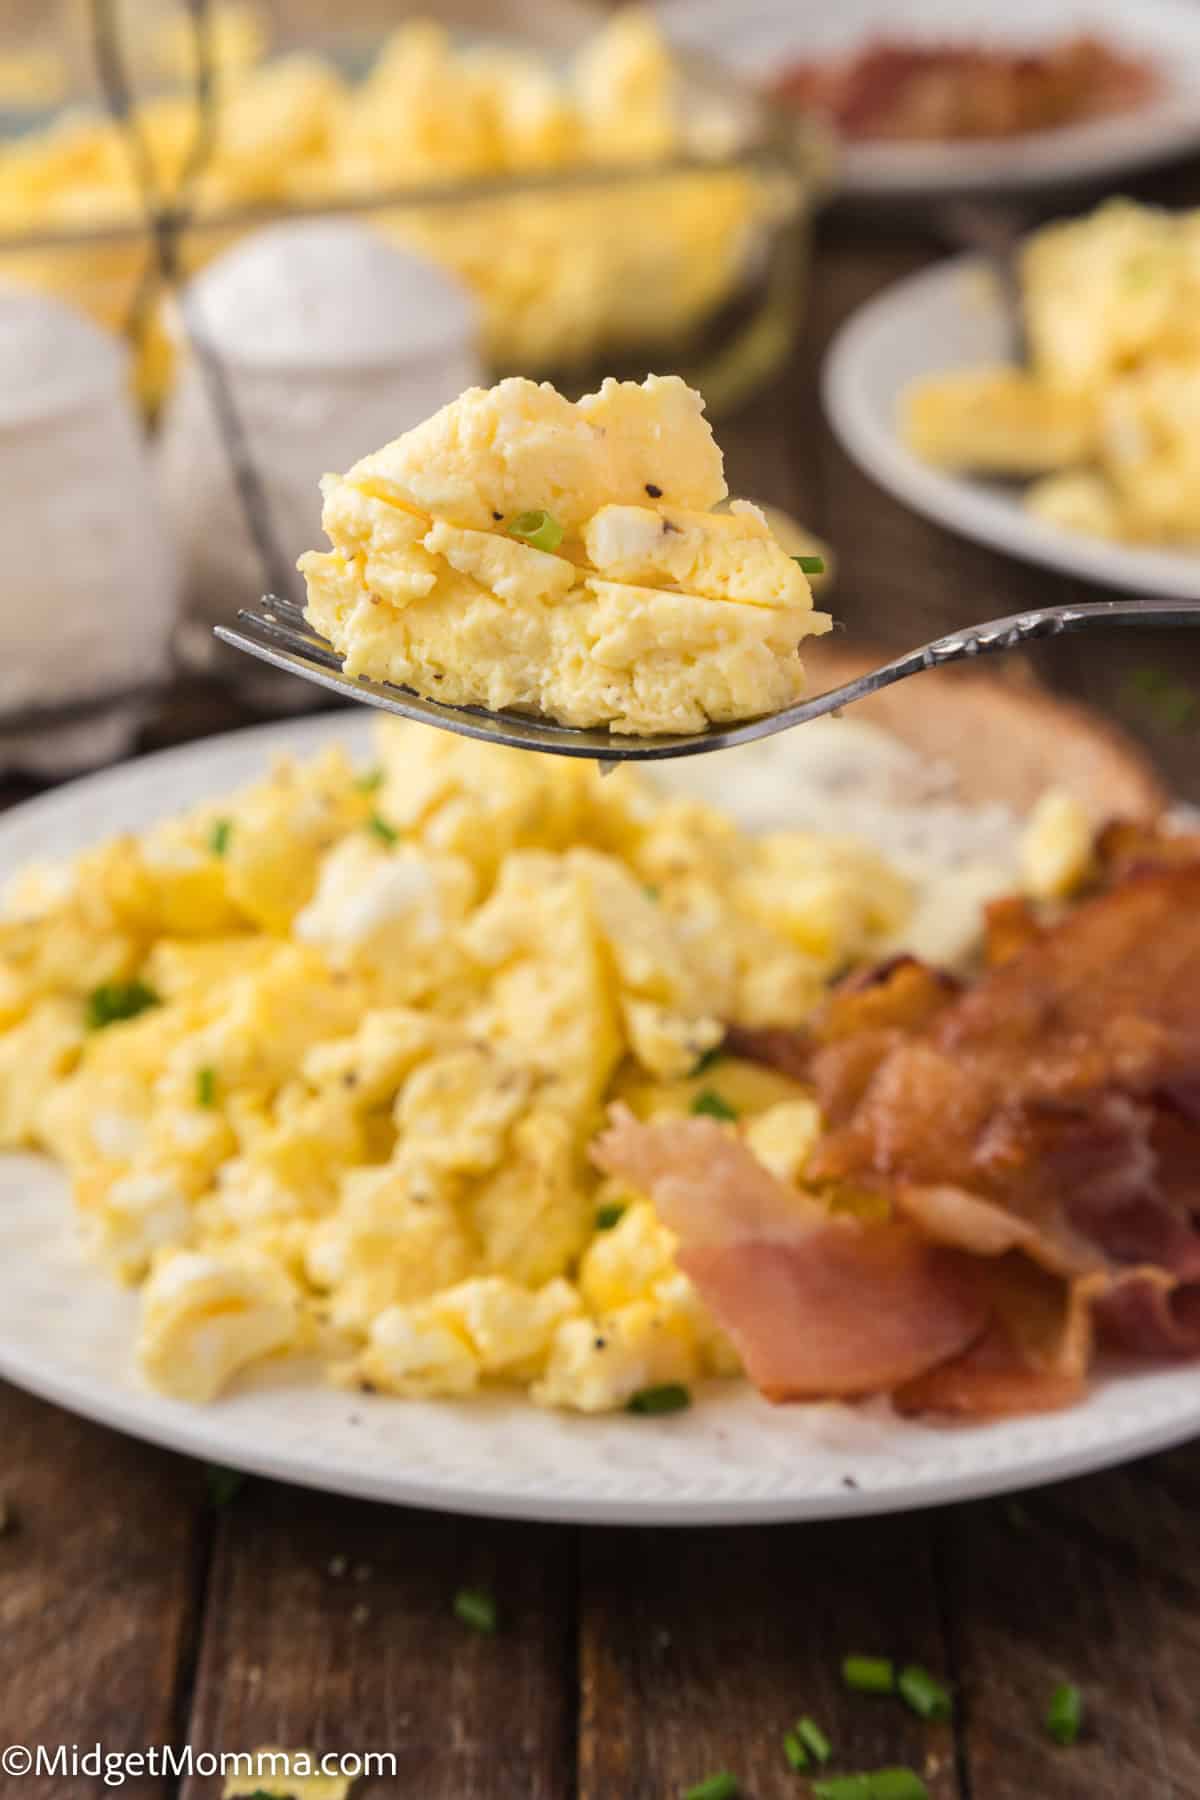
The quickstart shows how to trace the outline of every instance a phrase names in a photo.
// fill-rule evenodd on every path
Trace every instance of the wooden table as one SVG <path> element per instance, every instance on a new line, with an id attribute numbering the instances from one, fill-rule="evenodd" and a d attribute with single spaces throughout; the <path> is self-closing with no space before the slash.
<path id="1" fill-rule="evenodd" d="M 713 1769 L 733 1770 L 750 1800 L 808 1795 L 783 1761 L 780 1736 L 801 1711 L 815 1716 L 837 1746 L 842 1769 L 907 1763 L 923 1771 L 937 1800 L 1197 1800 L 1200 1781 L 1200 1446 L 1030 1496 L 876 1521 L 738 1530 L 574 1530 L 395 1511 L 254 1480 L 217 1508 L 199 1466 L 83 1422 L 0 1386 L 0 1479 L 13 1519 L 0 1544 L 0 1740 L 130 1750 L 168 1741 L 210 1751 L 271 1745 L 396 1754 L 397 1778 L 365 1781 L 354 1793 L 445 1800 L 670 1800 Z M 1036 602 L 1082 598 L 1080 587 L 953 539 L 880 494 L 836 449 L 816 403 L 818 361 L 833 329 L 858 302 L 937 253 L 927 239 L 831 219 L 823 230 L 804 345 L 785 378 L 723 434 L 733 488 L 795 509 L 835 543 L 843 570 L 835 606 L 850 626 L 901 645 Z M 1196 722 L 1172 729 L 1128 688 L 1129 648 L 1069 642 L 1042 648 L 1027 675 L 1100 703 L 1144 735 L 1180 789 L 1200 801 Z M 914 1658 L 956 1683 L 957 1723 L 926 1726 L 898 1705 L 846 1695 L 837 1676 L 841 1654 L 854 1649 Z M 1040 1724 L 1050 1691 L 1067 1678 L 1085 1688 L 1090 1722 L 1085 1741 L 1070 1751 L 1051 1746 Z M 183 698 L 147 735 L 154 745 L 238 722 L 237 708 Z M 453 1618 L 452 1597 L 465 1584 L 492 1589 L 504 1621 L 498 1638 L 476 1637 Z M 0 1777 L 0 1796 L 60 1800 L 111 1791 L 97 1781 Z M 1136 656 L 1200 687 L 1198 645 L 1185 639 L 1138 643 Z M 126 1794 L 197 1799 L 220 1792 L 219 1780 L 129 1779 Z M 1200 200 L 1200 163 L 1141 186 L 1175 202 Z"/>

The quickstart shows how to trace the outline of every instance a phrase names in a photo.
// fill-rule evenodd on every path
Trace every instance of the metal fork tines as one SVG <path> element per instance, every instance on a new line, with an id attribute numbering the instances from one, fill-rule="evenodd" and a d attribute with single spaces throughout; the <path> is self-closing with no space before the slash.
<path id="1" fill-rule="evenodd" d="M 1200 598 L 1168 602 L 1123 600 L 1050 607 L 991 621 L 934 640 L 844 685 L 760 718 L 685 735 L 638 738 L 602 729 L 573 729 L 534 715 L 452 706 L 425 698 L 406 688 L 345 674 L 335 649 L 309 626 L 300 607 L 290 600 L 266 595 L 257 610 L 240 611 L 241 628 L 216 627 L 216 636 L 239 650 L 353 700 L 459 734 L 512 747 L 594 759 L 608 765 L 621 761 L 650 761 L 706 753 L 765 737 L 836 711 L 923 670 L 999 652 L 1062 633 L 1109 627 L 1165 627 L 1200 624 Z"/>

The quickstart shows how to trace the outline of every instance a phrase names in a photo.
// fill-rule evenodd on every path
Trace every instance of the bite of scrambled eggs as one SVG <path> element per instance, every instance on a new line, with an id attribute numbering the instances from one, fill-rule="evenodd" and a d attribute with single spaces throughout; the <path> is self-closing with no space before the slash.
<path id="1" fill-rule="evenodd" d="M 1200 210 L 1174 213 L 1113 199 L 1086 217 L 1047 225 L 1032 235 L 1021 256 L 1022 311 L 1029 348 L 1029 366 L 957 371 L 917 382 L 905 396 L 900 426 L 918 455 L 939 466 L 983 474 L 1034 477 L 1025 495 L 1029 510 L 1052 524 L 1118 541 L 1200 544 Z"/>
<path id="2" fill-rule="evenodd" d="M 449 704 L 536 712 L 573 726 L 642 734 L 681 733 L 778 709 L 803 692 L 799 640 L 830 628 L 827 615 L 813 611 L 810 586 L 797 560 L 782 550 L 762 513 L 747 501 L 713 512 L 726 493 L 721 457 L 698 396 L 679 377 L 650 377 L 642 384 L 610 380 L 574 405 L 548 385 L 511 377 L 490 390 L 470 389 L 432 418 L 324 484 L 323 524 L 333 548 L 300 558 L 308 589 L 307 617 L 343 657 L 347 672 L 409 687 Z"/>
<path id="3" fill-rule="evenodd" d="M 645 1389 L 738 1372 L 737 1357 L 674 1262 L 675 1241 L 646 1198 L 592 1168 L 587 1149 L 614 1098 L 642 1117 L 699 1111 L 745 1132 L 756 1154 L 781 1178 L 800 1183 L 821 1125 L 812 1094 L 780 1073 L 720 1051 L 727 1025 L 796 1027 L 813 1010 L 833 976 L 902 942 L 919 901 L 912 880 L 860 842 L 800 830 L 748 835 L 718 810 L 620 771 L 603 781 L 591 764 L 508 751 L 390 720 L 378 727 L 374 766 L 360 770 L 336 747 L 299 764 L 284 760 L 247 790 L 85 852 L 72 866 L 31 868 L 11 882 L 0 919 L 0 1147 L 41 1146 L 69 1172 L 82 1238 L 113 1277 L 140 1289 L 139 1368 L 152 1383 L 181 1400 L 208 1402 L 246 1368 L 295 1351 L 318 1357 L 338 1381 L 408 1397 L 458 1397 L 502 1384 L 541 1405 L 596 1412 L 625 1406 Z M 1024 850 L 1030 891 L 1062 894 L 1086 877 L 1091 844 L 1077 809 L 1059 796 L 1037 809 Z"/>

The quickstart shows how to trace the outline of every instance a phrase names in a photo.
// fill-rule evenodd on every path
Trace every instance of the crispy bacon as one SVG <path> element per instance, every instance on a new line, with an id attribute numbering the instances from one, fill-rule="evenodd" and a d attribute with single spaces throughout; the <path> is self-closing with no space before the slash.
<path id="1" fill-rule="evenodd" d="M 845 60 L 797 63 L 776 83 L 776 93 L 829 114 L 846 138 L 942 141 L 1010 137 L 1072 123 L 1135 106 L 1156 90 L 1156 76 L 1147 65 L 1090 36 L 1081 35 L 1035 51 L 1016 52 L 979 46 L 883 39 L 869 44 Z"/>
<path id="2" fill-rule="evenodd" d="M 1200 1072 L 1200 866 L 1191 865 L 1130 876 L 1034 940 L 882 1058 L 850 1113 L 835 1114 L 813 1164 L 814 1178 L 953 1186 L 1005 1207 L 1051 1243 L 1089 1243 L 1094 1264 L 1148 1260 L 1190 1279 L 1200 1267 L 1200 1242 L 1189 1217 L 1200 1210 L 1200 1131 L 1196 1132 L 1189 1172 L 1187 1119 L 1176 1098 Z M 833 1057 L 836 1077 L 844 1051 L 836 1044 L 812 1058 L 812 1079 L 822 1087 L 822 1056 Z"/>
<path id="3" fill-rule="evenodd" d="M 986 1331 L 965 1351 L 895 1391 L 896 1409 L 906 1413 L 933 1411 L 977 1418 L 1056 1410 L 1075 1403 L 1083 1395 L 1093 1344 L 1092 1301 L 1097 1277 L 1064 1283 L 1033 1267 L 1021 1256 L 1004 1256 L 980 1272 L 987 1289 L 991 1315 Z"/>
<path id="4" fill-rule="evenodd" d="M 984 1329 L 989 1311 L 968 1258 L 929 1242 L 904 1222 L 870 1225 L 831 1215 L 772 1176 L 739 1140 L 708 1120 L 688 1119 L 640 1125 L 623 1108 L 615 1108 L 611 1125 L 592 1148 L 599 1167 L 622 1176 L 652 1196 L 659 1214 L 680 1237 L 678 1260 L 734 1341 L 753 1382 L 772 1401 L 848 1397 L 894 1389 L 961 1351 Z"/>
<path id="5" fill-rule="evenodd" d="M 840 988 L 806 1034 L 731 1033 L 736 1048 L 812 1082 L 827 1126 L 806 1173 L 813 1188 L 847 1186 L 876 1196 L 886 1209 L 876 1222 L 841 1217 L 777 1182 L 730 1131 L 699 1119 L 640 1126 L 623 1114 L 596 1147 L 599 1164 L 648 1190 L 680 1241 L 679 1260 L 739 1347 L 751 1377 L 771 1399 L 892 1392 L 900 1408 L 987 1417 L 1067 1405 L 1083 1391 L 1094 1338 L 1144 1356 L 1200 1355 L 1200 843 L 1157 860 L 1141 838 L 1133 872 L 1116 873 L 1131 845 L 1111 846 L 1098 891 L 1060 922 L 1010 932 L 1005 955 L 963 992 L 906 958 Z"/>

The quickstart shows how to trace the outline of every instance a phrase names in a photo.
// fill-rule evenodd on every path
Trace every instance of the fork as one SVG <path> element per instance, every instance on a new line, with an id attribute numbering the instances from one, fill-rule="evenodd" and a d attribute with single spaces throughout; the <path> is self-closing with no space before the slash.
<path id="1" fill-rule="evenodd" d="M 1065 633 L 1115 626 L 1167 627 L 1200 623 L 1200 599 L 1169 601 L 1122 600 L 1047 607 L 972 626 L 937 639 L 840 686 L 767 715 L 690 734 L 644 738 L 628 737 L 602 729 L 575 729 L 516 712 L 453 706 L 426 699 L 406 688 L 346 675 L 331 644 L 312 630 L 295 601 L 265 595 L 257 609 L 240 611 L 241 628 L 217 626 L 215 635 L 235 648 L 352 700 L 469 737 L 520 749 L 596 759 L 606 769 L 625 761 L 653 761 L 706 753 L 761 739 L 844 708 L 921 671 L 976 658 Z"/>

